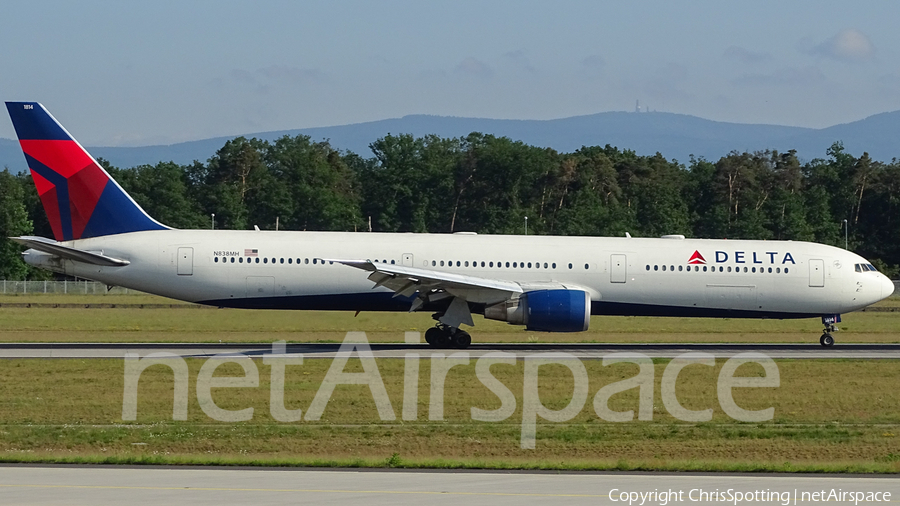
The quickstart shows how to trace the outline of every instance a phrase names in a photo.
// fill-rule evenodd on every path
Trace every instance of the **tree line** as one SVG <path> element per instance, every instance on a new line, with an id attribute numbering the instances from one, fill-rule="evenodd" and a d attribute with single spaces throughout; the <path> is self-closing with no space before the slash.
<path id="1" fill-rule="evenodd" d="M 794 151 L 733 152 L 715 161 L 692 157 L 686 165 L 660 155 L 644 156 L 608 145 L 584 147 L 569 154 L 487 134 L 473 133 L 465 137 L 388 135 L 370 144 L 372 155 L 369 159 L 302 136 L 286 136 L 272 142 L 240 137 L 228 141 L 209 160 L 185 165 L 167 162 L 120 169 L 101 159 L 100 163 L 152 217 L 175 228 L 250 229 L 314 230 L 452 233 L 461 230 L 490 234 L 523 234 L 527 223 L 528 234 L 656 237 L 667 234 L 682 234 L 688 237 L 812 241 L 844 247 L 845 233 L 849 249 L 869 258 L 880 269 L 896 278 L 900 261 L 900 219 L 894 217 L 900 205 L 900 161 L 885 163 L 847 153 L 838 141 L 820 158 L 801 164 Z M 29 174 L 14 175 L 7 171 L 0 173 L 0 279 L 38 279 L 47 275 L 30 269 L 18 258 L 22 248 L 4 238 L 26 234 L 53 236 Z"/>

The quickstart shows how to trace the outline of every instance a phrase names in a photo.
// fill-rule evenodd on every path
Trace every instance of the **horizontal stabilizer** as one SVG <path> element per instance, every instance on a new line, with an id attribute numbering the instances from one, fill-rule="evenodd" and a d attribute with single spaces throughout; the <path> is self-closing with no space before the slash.
<path id="1" fill-rule="evenodd" d="M 40 237 L 30 236 L 9 238 L 12 240 L 33 249 L 61 257 L 66 259 L 95 265 L 117 267 L 129 265 L 130 261 L 115 258 L 104 255 L 100 253 L 76 249 L 62 245 L 52 240 Z"/>

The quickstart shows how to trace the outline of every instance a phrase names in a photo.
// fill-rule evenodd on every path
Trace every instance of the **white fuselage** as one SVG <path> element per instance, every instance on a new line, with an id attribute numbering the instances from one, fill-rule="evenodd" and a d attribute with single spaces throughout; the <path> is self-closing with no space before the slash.
<path id="1" fill-rule="evenodd" d="M 105 267 L 59 259 L 31 250 L 25 256 L 30 263 L 72 275 L 183 300 L 229 307 L 295 309 L 406 310 L 410 302 L 383 287 L 374 288 L 364 271 L 320 259 L 360 259 L 530 285 L 557 283 L 581 287 L 591 295 L 592 314 L 682 316 L 733 316 L 791 318 L 839 314 L 860 309 L 891 295 L 894 285 L 882 273 L 854 269 L 866 259 L 839 248 L 809 242 L 771 241 L 617 238 L 448 234 L 167 230 L 128 233 L 67 242 L 68 246 L 130 261 L 129 266 Z"/>

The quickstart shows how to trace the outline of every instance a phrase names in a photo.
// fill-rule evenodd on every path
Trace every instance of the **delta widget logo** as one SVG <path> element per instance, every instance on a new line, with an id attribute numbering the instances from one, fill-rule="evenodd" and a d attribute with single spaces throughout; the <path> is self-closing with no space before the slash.
<path id="1" fill-rule="evenodd" d="M 705 259 L 700 253 L 697 249 L 691 256 L 688 262 L 688 264 L 701 264 L 705 265 L 707 263 Z"/>

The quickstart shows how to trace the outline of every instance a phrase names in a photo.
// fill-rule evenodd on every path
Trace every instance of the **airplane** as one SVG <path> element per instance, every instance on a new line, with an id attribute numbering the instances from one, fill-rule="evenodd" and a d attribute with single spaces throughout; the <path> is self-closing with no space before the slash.
<path id="1" fill-rule="evenodd" d="M 824 328 L 819 344 L 831 346 L 840 315 L 866 307 L 891 295 L 895 285 L 861 256 L 836 247 L 808 242 L 741 240 L 688 239 L 679 234 L 656 238 L 514 235 L 481 235 L 471 232 L 444 234 L 235 230 L 177 230 L 151 218 L 40 103 L 33 102 L 5 102 L 55 238 L 29 236 L 10 238 L 30 248 L 22 254 L 28 264 L 57 272 L 181 300 L 220 307 L 254 309 L 378 311 L 432 311 L 437 324 L 425 332 L 425 341 L 433 346 L 467 348 L 472 336 L 460 327 L 473 325 L 472 313 L 537 331 L 575 332 L 588 330 L 591 315 L 788 319 L 821 317 Z"/>

